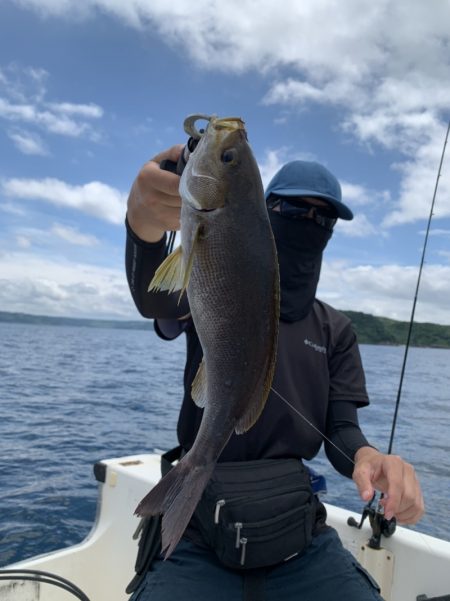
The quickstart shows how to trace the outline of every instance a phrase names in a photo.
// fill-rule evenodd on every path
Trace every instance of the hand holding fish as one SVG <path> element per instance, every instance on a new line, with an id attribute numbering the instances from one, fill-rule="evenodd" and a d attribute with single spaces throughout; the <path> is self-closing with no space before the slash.
<path id="1" fill-rule="evenodd" d="M 180 177 L 173 173 L 160 169 L 160 162 L 166 158 L 176 163 L 183 148 L 183 145 L 176 145 L 158 154 L 142 167 L 134 182 L 129 195 L 127 214 L 129 224 L 137 236 L 146 242 L 155 242 L 161 239 L 165 231 L 171 230 L 175 231 L 180 229 L 180 222 L 181 200 L 179 193 Z"/>
<path id="2" fill-rule="evenodd" d="M 370 447 L 362 447 L 355 455 L 355 467 L 353 473 L 353 478 L 363 500 L 370 501 L 376 489 L 384 494 L 381 503 L 384 507 L 386 519 L 394 517 L 400 522 L 406 524 L 414 524 L 421 518 L 424 512 L 424 503 L 420 485 L 413 466 L 403 460 L 399 456 L 384 454 Z"/>

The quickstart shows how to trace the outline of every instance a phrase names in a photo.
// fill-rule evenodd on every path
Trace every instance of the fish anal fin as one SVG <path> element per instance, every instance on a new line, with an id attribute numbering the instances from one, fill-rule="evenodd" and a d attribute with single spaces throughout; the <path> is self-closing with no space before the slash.
<path id="1" fill-rule="evenodd" d="M 269 338 L 271 341 L 271 347 L 267 355 L 267 362 L 265 367 L 262 371 L 263 376 L 260 396 L 256 398 L 252 398 L 249 403 L 247 410 L 236 423 L 235 428 L 236 434 L 243 434 L 253 426 L 260 416 L 264 408 L 270 392 L 276 365 L 276 357 L 278 336 L 279 304 L 279 285 L 277 279 L 274 286 L 275 298 L 275 303 L 273 319 L 271 320 L 272 328 Z M 256 390 L 261 389 L 257 385 Z M 278 278 L 278 272 L 276 277 Z"/>
<path id="2" fill-rule="evenodd" d="M 184 276 L 182 266 L 182 249 L 180 245 L 178 248 L 169 255 L 166 258 L 157 269 L 150 283 L 148 291 L 166 291 L 170 293 L 183 288 Z"/>
<path id="3" fill-rule="evenodd" d="M 235 433 L 239 435 L 244 433 L 248 431 L 255 423 L 261 414 L 264 408 L 265 404 L 265 398 L 264 396 L 257 402 L 252 402 L 245 413 L 241 417 L 235 424 Z"/>
<path id="4" fill-rule="evenodd" d="M 202 359 L 196 375 L 192 383 L 191 392 L 192 398 L 196 405 L 200 408 L 204 408 L 206 404 L 207 398 L 207 386 L 206 371 L 204 359 Z"/>

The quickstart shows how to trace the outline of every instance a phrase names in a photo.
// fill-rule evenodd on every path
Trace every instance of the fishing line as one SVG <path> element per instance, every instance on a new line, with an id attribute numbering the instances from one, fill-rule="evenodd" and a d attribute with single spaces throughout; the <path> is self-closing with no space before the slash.
<path id="1" fill-rule="evenodd" d="M 424 243 L 419 270 L 412 309 L 406 343 L 399 383 L 393 420 L 389 444 L 387 454 L 391 454 L 392 450 L 402 390 L 408 354 L 413 326 L 418 295 L 425 258 L 426 251 L 437 192 L 444 158 L 450 129 L 450 121 L 449 121 L 441 156 L 429 215 Z"/>
<path id="2" fill-rule="evenodd" d="M 172 253 L 174 245 L 176 233 L 175 231 L 170 231 L 166 251 L 166 255 L 168 255 Z"/>
<path id="3" fill-rule="evenodd" d="M 297 414 L 310 426 L 325 440 L 330 444 L 338 451 L 349 461 L 355 466 L 355 462 L 340 448 L 323 433 L 295 407 L 291 403 L 272 387 L 271 388 L 272 392 L 274 393 L 282 400 Z"/>

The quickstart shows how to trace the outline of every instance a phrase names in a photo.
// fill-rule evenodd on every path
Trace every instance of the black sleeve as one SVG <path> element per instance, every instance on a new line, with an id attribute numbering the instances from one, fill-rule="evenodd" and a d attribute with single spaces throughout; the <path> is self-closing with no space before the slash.
<path id="1" fill-rule="evenodd" d="M 353 462 L 355 454 L 361 447 L 367 446 L 371 446 L 360 429 L 357 413 L 357 404 L 352 401 L 333 401 L 329 406 L 327 417 L 327 422 L 326 435 L 329 441 L 325 441 L 325 451 L 328 458 L 335 469 L 344 476 L 351 478 L 354 466 Z"/>
<path id="2" fill-rule="evenodd" d="M 331 403 L 338 401 L 353 401 L 359 408 L 369 404 L 365 380 L 365 376 L 356 335 L 349 320 L 340 315 L 336 311 L 336 322 L 332 334 L 332 345 L 333 351 L 329 359 L 330 386 L 329 399 Z"/>
<path id="3" fill-rule="evenodd" d="M 127 278 L 131 294 L 138 310 L 142 316 L 149 318 L 178 319 L 189 314 L 189 308 L 185 293 L 179 303 L 179 291 L 171 294 L 164 292 L 148 292 L 148 287 L 156 270 L 165 258 L 167 253 L 166 246 L 166 234 L 160 241 L 153 243 L 143 241 L 134 233 L 126 219 L 125 223 L 127 232 L 126 243 L 125 262 Z"/>

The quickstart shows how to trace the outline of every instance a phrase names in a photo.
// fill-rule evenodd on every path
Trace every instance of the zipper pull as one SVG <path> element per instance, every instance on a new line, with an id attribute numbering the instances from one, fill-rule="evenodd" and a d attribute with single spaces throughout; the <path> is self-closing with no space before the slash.
<path id="1" fill-rule="evenodd" d="M 216 502 L 215 512 L 214 517 L 214 523 L 217 524 L 219 523 L 219 515 L 221 507 L 225 505 L 226 502 L 225 499 L 221 499 Z"/>
<path id="2" fill-rule="evenodd" d="M 240 543 L 242 548 L 241 553 L 240 564 L 243 565 L 244 565 L 245 561 L 246 551 L 247 538 L 243 537 L 240 539 Z"/>
<path id="3" fill-rule="evenodd" d="M 240 545 L 240 535 L 243 524 L 240 522 L 236 522 L 234 525 L 234 526 L 236 530 L 236 535 L 235 548 L 238 549 Z"/>

